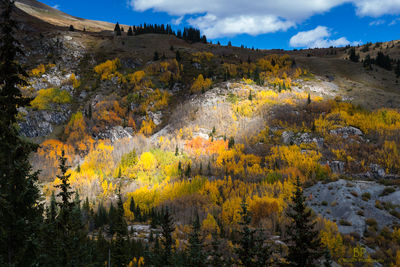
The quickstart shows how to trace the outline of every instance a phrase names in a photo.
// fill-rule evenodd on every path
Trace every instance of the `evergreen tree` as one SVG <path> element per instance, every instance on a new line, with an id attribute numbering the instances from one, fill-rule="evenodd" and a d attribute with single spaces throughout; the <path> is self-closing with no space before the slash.
<path id="1" fill-rule="evenodd" d="M 177 145 L 176 144 L 175 155 L 176 156 L 180 155 L 179 154 L 179 150 Z"/>
<path id="2" fill-rule="evenodd" d="M 55 195 L 53 190 L 50 200 L 50 205 L 46 208 L 45 217 L 41 233 L 42 235 L 41 249 L 41 253 L 39 259 L 39 265 L 46 266 L 57 266 L 61 264 L 57 261 L 59 260 L 58 254 L 59 252 L 58 250 L 59 246 L 57 236 L 58 236 L 57 223 L 56 219 L 58 211 L 57 206 Z"/>
<path id="3" fill-rule="evenodd" d="M 23 68 L 17 63 L 17 54 L 24 56 L 23 52 L 19 47 L 19 43 L 14 37 L 14 31 L 17 27 L 16 22 L 11 18 L 11 14 L 15 7 L 14 1 L 2 0 L 0 4 L 1 15 L 0 22 L 0 234 L 0 265 L 17 266 L 28 266 L 34 263 L 37 258 L 37 245 L 40 225 L 42 220 L 42 207 L 39 203 L 39 191 L 36 185 L 37 173 L 33 173 L 28 158 L 31 152 L 35 151 L 37 146 L 21 138 L 15 125 L 18 112 L 17 108 L 27 106 L 31 100 L 22 96 L 19 86 L 27 85 L 24 79 L 27 75 Z"/>
<path id="4" fill-rule="evenodd" d="M 199 266 L 197 267 L 205 266 L 206 256 L 204 252 L 202 239 L 200 235 L 200 231 L 201 227 L 199 217 L 197 213 L 194 222 L 193 220 L 191 232 L 189 236 L 189 240 L 188 255 L 189 266 Z"/>
<path id="5" fill-rule="evenodd" d="M 292 202 L 288 208 L 287 215 L 292 221 L 288 228 L 288 233 L 287 242 L 289 251 L 286 259 L 290 266 L 318 266 L 317 260 L 321 258 L 322 254 L 320 239 L 319 234 L 315 229 L 315 222 L 313 222 L 311 211 L 306 207 L 305 200 L 298 177 L 297 176 L 296 191 L 292 198 Z"/>
<path id="6" fill-rule="evenodd" d="M 176 59 L 179 63 L 181 60 L 181 56 L 179 50 L 177 50 L 176 53 Z"/>
<path id="7" fill-rule="evenodd" d="M 253 97 L 252 96 L 251 89 L 248 97 L 248 100 L 252 101 Z"/>
<path id="8" fill-rule="evenodd" d="M 190 162 L 187 166 L 185 173 L 186 178 L 187 177 L 190 177 L 191 173 L 191 167 Z"/>
<path id="9" fill-rule="evenodd" d="M 255 230 L 250 228 L 251 218 L 250 214 L 248 210 L 247 205 L 243 198 L 241 205 L 241 210 L 240 214 L 241 216 L 241 220 L 239 224 L 241 228 L 239 233 L 240 237 L 237 243 L 238 247 L 235 250 L 239 260 L 239 264 L 245 267 L 256 266 L 255 258 L 256 254 Z"/>
<path id="10" fill-rule="evenodd" d="M 307 102 L 308 105 L 311 104 L 311 98 L 310 93 L 308 93 Z"/>
<path id="11" fill-rule="evenodd" d="M 116 238 L 114 243 L 112 256 L 113 260 L 113 265 L 118 266 L 126 266 L 128 262 L 127 252 L 126 251 L 127 245 L 125 240 L 127 237 L 127 226 L 126 222 L 124 218 L 124 212 L 122 198 L 119 191 L 118 198 L 117 207 L 115 219 L 114 224 L 114 230 L 116 234 Z"/>
<path id="12" fill-rule="evenodd" d="M 119 23 L 117 22 L 115 26 L 114 31 L 117 36 L 121 36 L 121 29 Z"/>
<path id="13" fill-rule="evenodd" d="M 73 25 L 70 25 L 69 27 L 69 31 L 75 31 L 75 30 Z"/>
<path id="14" fill-rule="evenodd" d="M 234 147 L 235 143 L 234 137 L 230 137 L 228 143 L 228 147 L 229 149 Z"/>
<path id="15" fill-rule="evenodd" d="M 129 27 L 127 34 L 127 36 L 133 36 L 133 32 L 132 27 Z"/>
<path id="16" fill-rule="evenodd" d="M 355 48 L 354 47 L 350 49 L 349 56 L 350 61 L 357 62 L 359 62 L 359 56 L 360 55 L 356 54 Z"/>
<path id="17" fill-rule="evenodd" d="M 75 193 L 71 191 L 71 187 L 69 183 L 70 174 L 66 174 L 68 167 L 66 161 L 65 154 L 63 150 L 61 156 L 59 159 L 60 163 L 59 167 L 61 174 L 56 177 L 62 182 L 55 186 L 60 189 L 60 191 L 57 196 L 62 200 L 58 203 L 59 209 L 59 213 L 57 217 L 58 231 L 59 234 L 56 238 L 59 244 L 59 259 L 63 267 L 64 266 L 74 266 L 81 265 L 83 260 L 82 251 L 81 251 L 84 246 L 86 234 L 83 230 L 83 225 L 81 219 L 79 196 L 76 194 L 75 202 L 71 200 L 72 195 Z"/>
<path id="18" fill-rule="evenodd" d="M 397 63 L 395 69 L 396 78 L 399 78 L 400 76 L 400 60 L 397 60 Z"/>
<path id="19" fill-rule="evenodd" d="M 157 51 L 154 52 L 153 61 L 158 61 L 159 59 L 159 55 Z"/>
<path id="20" fill-rule="evenodd" d="M 161 242 L 163 246 L 163 251 L 162 249 L 161 255 L 162 261 L 164 266 L 173 266 L 173 254 L 172 256 L 173 243 L 172 234 L 174 230 L 174 226 L 172 217 L 167 206 L 164 213 L 161 226 L 162 230 L 162 238 Z"/>
<path id="21" fill-rule="evenodd" d="M 216 233 L 215 231 L 213 234 L 212 232 L 212 244 L 211 242 L 212 249 L 210 255 L 211 256 L 209 259 L 208 264 L 213 267 L 220 267 L 224 266 L 224 262 L 223 259 L 222 254 L 220 251 L 220 242 L 217 231 Z"/>

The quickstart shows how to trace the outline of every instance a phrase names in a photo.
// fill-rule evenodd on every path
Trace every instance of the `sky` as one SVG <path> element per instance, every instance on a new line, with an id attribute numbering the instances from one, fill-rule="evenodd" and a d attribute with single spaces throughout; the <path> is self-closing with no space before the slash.
<path id="1" fill-rule="evenodd" d="M 171 24 L 174 30 L 189 26 L 199 28 L 213 43 L 218 42 L 225 44 L 231 41 L 232 45 L 258 48 L 263 49 L 292 49 L 339 46 L 364 44 L 368 42 L 388 41 L 400 39 L 400 0 L 252 0 L 109 0 L 43 0 L 42 2 L 71 15 L 83 18 L 132 25 L 137 25 L 145 23 Z"/>

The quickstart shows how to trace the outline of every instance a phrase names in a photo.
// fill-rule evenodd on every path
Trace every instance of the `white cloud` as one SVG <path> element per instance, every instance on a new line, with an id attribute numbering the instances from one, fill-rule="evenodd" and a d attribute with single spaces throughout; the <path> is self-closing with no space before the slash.
<path id="1" fill-rule="evenodd" d="M 52 6 L 53 8 L 59 10 L 60 6 L 61 5 L 55 4 L 57 5 Z"/>
<path id="2" fill-rule="evenodd" d="M 397 24 L 398 22 L 399 20 L 400 22 L 400 18 L 395 18 L 397 19 L 391 20 L 393 21 L 389 23 L 389 26 L 393 26 Z"/>
<path id="3" fill-rule="evenodd" d="M 400 1 L 398 0 L 353 0 L 354 5 L 357 7 L 356 11 L 359 16 L 366 16 L 377 17 L 381 16 L 385 14 L 399 14 L 400 12 Z"/>
<path id="4" fill-rule="evenodd" d="M 175 25 L 180 25 L 182 22 L 184 18 L 184 16 L 181 16 L 177 18 L 172 20 L 172 24 Z"/>
<path id="5" fill-rule="evenodd" d="M 396 14 L 400 13 L 400 0 L 288 0 L 255 0 L 251 1 L 235 0 L 204 0 L 200 2 L 195 0 L 128 0 L 130 5 L 134 10 L 139 11 L 151 10 L 166 12 L 171 15 L 176 16 L 188 16 L 187 21 L 194 26 L 198 27 L 207 35 L 211 38 L 234 35 L 242 33 L 246 33 L 254 35 L 279 31 L 283 31 L 295 26 L 313 15 L 323 13 L 328 11 L 332 8 L 346 3 L 350 3 L 354 5 L 358 16 L 365 16 L 378 17 L 384 14 Z"/>
<path id="6" fill-rule="evenodd" d="M 342 37 L 337 39 L 329 39 L 331 33 L 327 27 L 323 26 L 319 26 L 314 29 L 309 31 L 305 31 L 299 32 L 295 35 L 291 37 L 290 42 L 290 46 L 295 47 L 318 48 L 323 48 L 332 46 L 336 47 L 341 46 L 345 46 L 350 44 L 355 45 L 360 42 L 350 42 L 346 37 Z"/>
<path id="7" fill-rule="evenodd" d="M 385 20 L 375 20 L 371 22 L 368 24 L 371 26 L 378 26 L 384 24 L 385 24 Z"/>

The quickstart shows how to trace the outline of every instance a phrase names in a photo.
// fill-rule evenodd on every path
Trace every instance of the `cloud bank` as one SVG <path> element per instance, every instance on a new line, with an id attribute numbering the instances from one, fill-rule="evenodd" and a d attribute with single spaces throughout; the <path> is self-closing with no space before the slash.
<path id="1" fill-rule="evenodd" d="M 296 25 L 302 21 L 316 14 L 320 14 L 328 11 L 334 7 L 347 3 L 353 4 L 358 16 L 365 16 L 378 17 L 385 14 L 400 14 L 400 0 L 286 0 L 273 0 L 253 1 L 233 0 L 204 0 L 200 2 L 193 0 L 128 0 L 128 3 L 134 10 L 139 11 L 151 10 L 165 12 L 173 16 L 181 17 L 188 15 L 188 23 L 200 29 L 210 38 L 214 38 L 226 36 L 231 36 L 244 33 L 255 35 L 280 31 L 284 31 Z"/>
<path id="2" fill-rule="evenodd" d="M 359 42 L 350 42 L 346 37 L 342 37 L 337 39 L 330 39 L 331 33 L 327 27 L 323 26 L 319 26 L 314 29 L 309 31 L 304 31 L 300 32 L 293 36 L 290 40 L 290 46 L 295 47 L 318 48 L 323 48 L 332 46 L 336 47 L 341 46 L 345 46 L 350 44 L 355 45 Z"/>

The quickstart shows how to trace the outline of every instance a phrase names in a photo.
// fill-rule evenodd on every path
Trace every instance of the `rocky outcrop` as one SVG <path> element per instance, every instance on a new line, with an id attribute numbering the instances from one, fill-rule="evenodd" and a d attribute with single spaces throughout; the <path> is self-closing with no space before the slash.
<path id="1" fill-rule="evenodd" d="M 30 138 L 35 137 L 39 137 L 46 136 L 52 133 L 55 125 L 60 125 L 65 123 L 69 118 L 71 114 L 70 105 L 67 104 L 59 106 L 57 110 L 42 110 L 38 111 L 30 110 L 29 112 L 25 109 L 21 109 L 21 113 L 26 114 L 25 120 L 19 123 L 20 129 L 20 133 L 25 136 Z"/>
<path id="2" fill-rule="evenodd" d="M 282 134 L 281 138 L 283 143 L 287 145 L 294 144 L 299 145 L 305 143 L 305 144 L 316 143 L 319 147 L 323 147 L 324 139 L 321 137 L 313 136 L 313 134 L 309 133 L 296 133 L 296 134 L 291 131 L 284 131 Z"/>
<path id="3" fill-rule="evenodd" d="M 331 130 L 329 134 L 340 135 L 345 139 L 346 139 L 350 136 L 362 136 L 363 134 L 361 130 L 357 128 L 351 126 L 347 126 L 345 127 L 339 128 Z"/>
<path id="4" fill-rule="evenodd" d="M 338 181 L 325 184 L 319 183 L 305 190 L 305 194 L 308 198 L 307 204 L 311 206 L 315 212 L 319 213 L 326 218 L 337 222 L 340 232 L 347 234 L 355 232 L 362 236 L 366 227 L 366 218 L 372 218 L 377 221 L 379 228 L 392 225 L 396 223 L 400 223 L 400 219 L 394 216 L 387 210 L 381 209 L 376 205 L 376 201 L 381 202 L 391 202 L 395 205 L 399 205 L 400 192 L 398 191 L 382 196 L 385 186 L 375 182 L 338 180 Z M 340 222 L 349 222 L 349 225 Z M 395 209 L 399 212 L 399 207 Z"/>
<path id="5" fill-rule="evenodd" d="M 103 140 L 107 139 L 111 141 L 112 143 L 120 139 L 125 138 L 132 138 L 133 134 L 133 129 L 130 127 L 115 126 L 113 127 L 109 127 L 107 128 L 103 131 L 99 133 L 96 137 L 96 139 L 103 139 Z"/>

